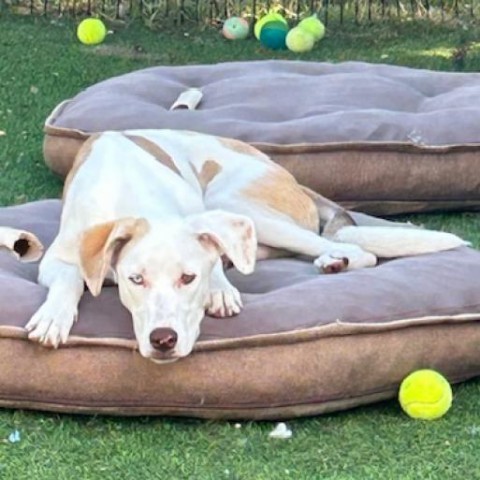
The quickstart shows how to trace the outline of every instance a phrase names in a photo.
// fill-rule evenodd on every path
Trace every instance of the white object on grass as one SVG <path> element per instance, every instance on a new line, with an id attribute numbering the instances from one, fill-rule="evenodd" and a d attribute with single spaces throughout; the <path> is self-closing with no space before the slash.
<path id="1" fill-rule="evenodd" d="M 20 436 L 20 432 L 18 430 L 14 430 L 8 437 L 8 441 L 11 443 L 15 443 L 20 442 L 21 438 Z"/>
<path id="2" fill-rule="evenodd" d="M 288 439 L 292 437 L 292 432 L 285 423 L 281 422 L 276 425 L 276 426 L 269 434 L 270 439 L 271 438 L 284 439 Z"/>

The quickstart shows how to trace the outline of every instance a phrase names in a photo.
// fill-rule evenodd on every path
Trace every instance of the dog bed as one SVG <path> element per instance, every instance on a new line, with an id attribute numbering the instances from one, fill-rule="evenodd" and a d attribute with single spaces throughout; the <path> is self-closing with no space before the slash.
<path id="1" fill-rule="evenodd" d="M 480 190 L 478 179 L 480 168 L 480 103 L 480 73 L 444 73 L 393 66 L 351 62 L 336 64 L 293 61 L 259 61 L 204 65 L 149 68 L 106 80 L 89 88 L 59 105 L 46 120 L 44 149 L 47 165 L 62 176 L 67 173 L 81 144 L 92 132 L 144 128 L 162 128 L 185 129 L 240 139 L 253 144 L 293 173 L 300 182 L 349 208 L 375 214 L 385 214 L 442 209 L 480 209 Z M 171 108 L 179 96 L 192 87 L 200 90 L 203 96 L 195 109 Z"/>
<path id="2" fill-rule="evenodd" d="M 467 248 L 412 258 L 392 260 L 372 269 L 329 275 L 318 275 L 311 263 L 291 258 L 259 262 L 255 273 L 248 278 L 229 270 L 230 277 L 243 294 L 245 308 L 239 316 L 227 319 L 206 318 L 203 323 L 201 337 L 192 355 L 173 364 L 157 365 L 136 353 L 130 315 L 120 304 L 116 287 L 105 287 L 97 299 L 86 293 L 81 302 L 79 318 L 68 344 L 56 350 L 47 349 L 28 341 L 23 327 L 45 298 L 46 289 L 36 284 L 37 264 L 24 264 L 5 252 L 0 253 L 0 406 L 65 412 L 133 415 L 154 414 L 236 419 L 277 419 L 324 413 L 394 397 L 400 382 L 412 370 L 428 367 L 440 370 L 454 383 L 480 375 L 480 252 Z M 33 231 L 47 247 L 57 233 L 60 211 L 60 200 L 48 200 L 0 209 L 0 225 Z"/>

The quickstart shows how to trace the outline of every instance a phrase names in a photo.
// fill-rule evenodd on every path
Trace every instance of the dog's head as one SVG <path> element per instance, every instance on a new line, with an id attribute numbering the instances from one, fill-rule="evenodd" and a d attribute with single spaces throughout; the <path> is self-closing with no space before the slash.
<path id="1" fill-rule="evenodd" d="M 132 313 L 134 329 L 140 353 L 144 356 L 158 362 L 172 361 L 190 354 L 198 335 L 208 297 L 210 275 L 214 265 L 222 255 L 226 255 L 238 270 L 245 274 L 252 273 L 255 264 L 256 238 L 253 223 L 249 218 L 221 211 L 210 211 L 180 220 L 158 224 L 143 219 L 127 218 L 95 226 L 84 233 L 80 250 L 80 266 L 87 285 L 93 295 L 98 295 L 108 272 L 113 269 L 119 288 L 120 298 L 123 304 Z"/>

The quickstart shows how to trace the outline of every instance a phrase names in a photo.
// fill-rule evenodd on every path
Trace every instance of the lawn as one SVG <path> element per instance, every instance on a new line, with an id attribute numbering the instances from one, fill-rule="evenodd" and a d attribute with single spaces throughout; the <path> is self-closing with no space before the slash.
<path id="1" fill-rule="evenodd" d="M 411 420 L 404 415 L 395 400 L 346 412 L 288 422 L 294 433 L 290 440 L 270 440 L 267 434 L 274 426 L 267 422 L 244 422 L 238 427 L 234 423 L 160 418 L 121 418 L 59 415 L 4 410 L 0 411 L 0 480 L 47 479 L 197 479 L 382 479 L 433 479 L 480 478 L 478 452 L 480 445 L 479 380 L 454 386 L 454 405 L 442 420 L 427 423 Z M 80 45 L 75 41 L 73 24 L 66 20 L 52 20 L 0 16 L 0 130 L 6 134 L 0 136 L 0 206 L 60 195 L 61 181 L 45 168 L 42 157 L 43 121 L 57 103 L 91 84 L 106 78 L 140 68 L 162 64 L 209 63 L 231 60 L 281 58 L 325 61 L 362 60 L 441 70 L 453 70 L 452 54 L 465 39 L 472 42 L 465 61 L 465 71 L 480 71 L 480 37 L 480 27 L 410 22 L 331 30 L 314 52 L 301 56 L 286 52 L 274 53 L 264 50 L 254 40 L 230 44 L 212 30 L 181 29 L 152 32 L 134 24 L 117 28 L 102 46 L 91 48 Z M 456 232 L 480 246 L 480 214 L 464 213 L 413 216 L 414 221 Z M 11 443 L 6 439 L 16 428 L 21 434 L 21 442 Z"/>

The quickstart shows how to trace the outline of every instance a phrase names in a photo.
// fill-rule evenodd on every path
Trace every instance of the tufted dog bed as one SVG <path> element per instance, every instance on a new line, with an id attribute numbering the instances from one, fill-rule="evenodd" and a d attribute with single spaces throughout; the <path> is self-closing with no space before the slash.
<path id="1" fill-rule="evenodd" d="M 480 209 L 480 132 L 480 73 L 443 73 L 392 66 L 351 62 L 338 64 L 286 61 L 262 61 L 174 67 L 158 67 L 138 71 L 107 80 L 91 87 L 58 106 L 46 120 L 44 149 L 47 164 L 61 176 L 67 173 L 81 144 L 92 132 L 141 128 L 162 128 L 187 129 L 240 139 L 254 144 L 293 173 L 299 181 L 349 208 L 375 214 L 392 214 L 409 211 L 423 211 L 441 209 Z M 191 87 L 199 88 L 204 96 L 195 110 L 170 108 L 180 94 Z"/>
<path id="2" fill-rule="evenodd" d="M 46 290 L 36 283 L 37 264 L 21 264 L 10 254 L 0 251 L 0 406 L 83 413 L 184 415 L 211 418 L 278 419 L 329 412 L 394 397 L 401 379 L 414 369 L 428 367 L 439 369 L 454 383 L 480 374 L 480 253 L 466 247 L 454 251 L 390 261 L 375 268 L 333 275 L 319 275 L 309 262 L 291 258 L 259 262 L 255 273 L 247 278 L 229 270 L 230 277 L 243 294 L 245 308 L 239 316 L 228 319 L 205 318 L 201 337 L 192 355 L 173 364 L 157 365 L 136 353 L 130 317 L 119 301 L 116 287 L 105 287 L 98 299 L 85 294 L 81 301 L 79 318 L 67 345 L 55 350 L 46 349 L 28 341 L 23 327 L 45 298 Z M 61 201 L 50 200 L 0 209 L 0 225 L 33 231 L 47 247 L 57 233 Z"/>

